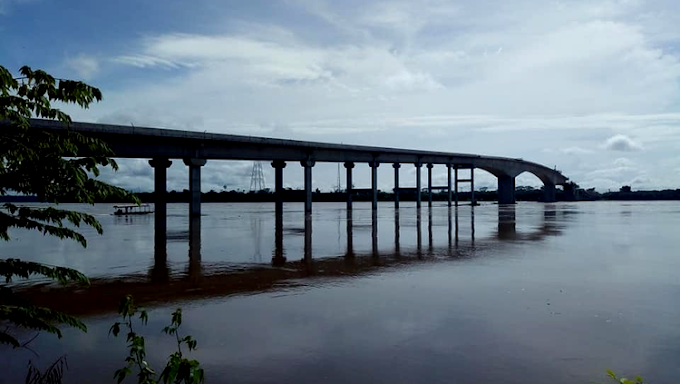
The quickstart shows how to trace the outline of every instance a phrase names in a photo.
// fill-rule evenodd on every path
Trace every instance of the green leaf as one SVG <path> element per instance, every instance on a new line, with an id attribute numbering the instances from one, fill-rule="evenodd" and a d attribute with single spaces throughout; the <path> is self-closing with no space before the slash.
<path id="1" fill-rule="evenodd" d="M 145 326 L 148 322 L 148 313 L 144 310 L 143 309 L 140 313 L 140 319 Z"/>
<path id="2" fill-rule="evenodd" d="M 120 324 L 121 323 L 117 322 L 110 327 L 109 334 L 113 334 L 115 338 L 116 337 L 117 337 L 120 331 Z"/>

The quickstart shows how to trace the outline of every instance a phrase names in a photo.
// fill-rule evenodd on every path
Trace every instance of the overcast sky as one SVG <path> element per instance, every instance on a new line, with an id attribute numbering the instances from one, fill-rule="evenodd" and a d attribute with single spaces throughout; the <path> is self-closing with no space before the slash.
<path id="1" fill-rule="evenodd" d="M 14 71 L 23 65 L 44 69 L 59 77 L 81 79 L 102 89 L 105 100 L 88 110 L 67 109 L 76 120 L 307 140 L 520 157 L 556 167 L 581 186 L 608 190 L 627 184 L 635 189 L 680 188 L 680 2 L 676 0 L 537 0 L 381 1 L 296 0 L 280 1 L 172 0 L 144 1 L 0 0 L 0 64 Z M 252 163 L 209 161 L 204 169 L 203 190 L 249 188 Z M 136 190 L 152 189 L 152 173 L 145 160 L 120 160 L 121 172 L 104 176 L 116 184 Z M 327 190 L 337 183 L 337 166 L 326 164 L 314 167 L 314 185 Z M 187 189 L 187 170 L 179 160 L 169 169 L 169 189 Z M 303 185 L 300 164 L 290 163 L 285 170 L 285 184 L 294 188 Z M 355 167 L 355 187 L 369 187 L 369 166 Z M 380 189 L 392 188 L 392 168 L 386 164 L 379 168 Z M 477 186 L 495 187 L 495 178 L 483 171 L 476 172 Z M 402 167 L 403 186 L 415 186 L 413 167 Z M 523 173 L 516 185 L 541 185 L 535 176 Z M 445 183 L 445 166 L 435 168 L 436 183 Z M 265 164 L 266 183 L 273 188 L 273 171 Z"/>

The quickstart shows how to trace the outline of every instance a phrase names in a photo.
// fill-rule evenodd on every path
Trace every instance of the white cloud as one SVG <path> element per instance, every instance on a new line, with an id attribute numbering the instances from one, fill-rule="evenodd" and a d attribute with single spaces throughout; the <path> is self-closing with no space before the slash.
<path id="1" fill-rule="evenodd" d="M 100 67 L 99 61 L 95 58 L 84 54 L 80 54 L 75 56 L 67 58 L 65 61 L 65 65 L 69 68 L 75 71 L 79 77 L 85 80 L 91 79 L 99 71 Z"/>
<path id="2" fill-rule="evenodd" d="M 613 163 L 614 165 L 620 167 L 627 167 L 629 168 L 634 166 L 634 163 L 630 160 L 626 158 L 618 158 L 613 161 Z"/>
<path id="3" fill-rule="evenodd" d="M 586 149 L 576 146 L 570 146 L 572 147 L 562 148 L 558 149 L 558 151 L 564 154 L 569 155 L 578 155 L 589 154 L 593 151 Z"/>
<path id="4" fill-rule="evenodd" d="M 104 91 L 106 102 L 81 115 L 84 119 L 209 131 L 373 145 L 505 155 L 556 165 L 580 185 L 603 187 L 634 180 L 623 176 L 633 168 L 651 183 L 680 183 L 678 174 L 663 178 L 678 165 L 658 166 L 664 159 L 676 156 L 680 139 L 680 62 L 677 49 L 680 35 L 673 11 L 675 3 L 613 0 L 554 2 L 519 1 L 501 2 L 486 0 L 451 3 L 433 0 L 424 5 L 407 2 L 362 2 L 360 7 L 341 6 L 331 1 L 289 0 L 290 12 L 301 12 L 293 22 L 280 18 L 273 24 L 257 20 L 229 20 L 231 28 L 204 28 L 186 33 L 168 30 L 126 44 L 127 49 L 111 55 L 117 70 L 153 73 L 153 79 Z M 637 151 L 627 163 L 613 159 L 612 151 Z M 335 173 L 316 172 L 315 180 L 332 186 Z M 215 16 L 215 25 L 224 25 L 224 18 Z M 292 181 L 298 176 L 290 169 Z"/>
<path id="5" fill-rule="evenodd" d="M 626 152 L 642 150 L 642 146 L 638 143 L 625 135 L 619 134 L 609 138 L 603 143 L 602 147 L 609 150 L 614 151 L 619 151 Z"/>

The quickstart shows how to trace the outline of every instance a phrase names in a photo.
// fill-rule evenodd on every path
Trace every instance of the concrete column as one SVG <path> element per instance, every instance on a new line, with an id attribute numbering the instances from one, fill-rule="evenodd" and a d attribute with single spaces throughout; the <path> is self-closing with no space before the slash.
<path id="1" fill-rule="evenodd" d="M 352 162 L 346 162 L 345 161 L 344 166 L 346 168 L 346 172 L 347 194 L 347 209 L 350 210 L 352 209 L 352 170 L 354 167 L 354 163 Z"/>
<path id="2" fill-rule="evenodd" d="M 418 162 L 414 164 L 416 168 L 416 204 L 417 208 L 421 208 L 421 170 L 422 164 Z"/>
<path id="3" fill-rule="evenodd" d="M 167 266 L 167 172 L 167 168 L 173 163 L 166 158 L 154 158 L 148 162 L 154 169 L 154 230 L 154 267 L 152 271 L 152 280 L 157 281 L 167 281 L 169 274 L 169 270 Z"/>
<path id="4" fill-rule="evenodd" d="M 312 210 L 312 168 L 315 164 L 315 161 L 311 160 L 304 160 L 300 162 L 304 169 L 304 177 L 305 199 L 305 214 L 311 214 Z"/>
<path id="5" fill-rule="evenodd" d="M 395 185 L 394 190 L 394 196 L 395 208 L 399 208 L 399 173 L 400 165 L 399 163 L 395 163 L 393 164 L 394 172 L 394 181 Z"/>
<path id="6" fill-rule="evenodd" d="M 154 169 L 154 200 L 155 222 L 155 235 L 162 235 L 162 239 L 165 239 L 167 224 L 166 225 L 167 209 L 167 168 L 173 163 L 166 158 L 154 158 L 148 162 Z M 165 243 L 163 240 L 163 247 L 165 247 Z"/>
<path id="7" fill-rule="evenodd" d="M 471 197 L 471 205 L 473 206 L 475 205 L 474 188 L 474 167 L 471 167 L 470 172 L 470 179 Z"/>
<path id="8" fill-rule="evenodd" d="M 275 210 L 277 215 L 282 213 L 283 199 L 283 170 L 286 166 L 286 161 L 276 160 L 271 163 L 271 165 L 275 170 Z"/>
<path id="9" fill-rule="evenodd" d="M 499 175 L 498 178 L 498 204 L 515 204 L 515 178 L 508 175 Z"/>
<path id="10" fill-rule="evenodd" d="M 377 183 L 378 177 L 377 170 L 380 164 L 376 161 L 368 162 L 371 169 L 371 177 L 372 199 L 372 209 L 377 211 L 378 205 L 378 194 Z"/>
<path id="11" fill-rule="evenodd" d="M 428 206 L 431 207 L 432 205 L 432 196 L 433 192 L 432 187 L 432 172 L 433 164 L 429 163 L 427 164 L 428 172 Z"/>
<path id="12" fill-rule="evenodd" d="M 189 179 L 190 201 L 190 216 L 200 216 L 201 212 L 201 167 L 206 164 L 206 159 L 192 158 L 185 158 L 184 161 L 185 165 L 189 166 Z"/>
<path id="13" fill-rule="evenodd" d="M 553 183 L 547 182 L 549 183 L 544 183 L 544 202 L 555 202 L 556 200 L 556 187 L 554 183 Z"/>
<path id="14" fill-rule="evenodd" d="M 456 164 L 454 167 L 455 181 L 454 185 L 455 191 L 455 195 L 454 193 L 455 199 L 455 206 L 458 206 L 458 167 Z"/>
<path id="15" fill-rule="evenodd" d="M 452 203 L 452 175 L 451 170 L 452 166 L 451 164 L 447 164 L 447 196 L 448 206 L 451 207 Z"/>

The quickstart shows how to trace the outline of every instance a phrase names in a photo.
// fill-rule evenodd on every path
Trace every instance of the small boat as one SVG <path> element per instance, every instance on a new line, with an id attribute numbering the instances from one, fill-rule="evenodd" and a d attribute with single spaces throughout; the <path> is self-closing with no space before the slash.
<path id="1" fill-rule="evenodd" d="M 154 212 L 148 204 L 143 204 L 139 205 L 133 204 L 128 204 L 124 205 L 114 205 L 114 215 L 119 216 L 137 215 L 141 215 L 150 214 Z"/>

